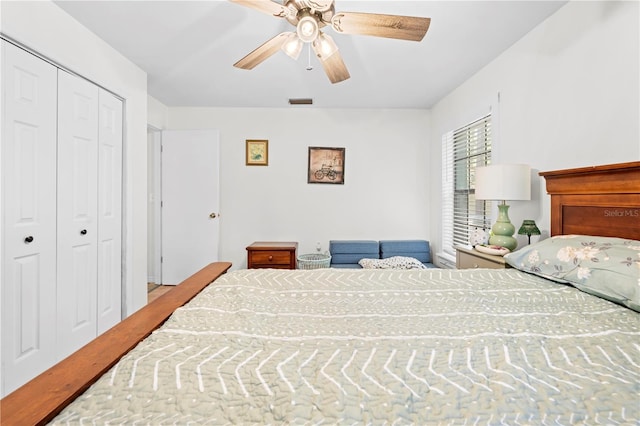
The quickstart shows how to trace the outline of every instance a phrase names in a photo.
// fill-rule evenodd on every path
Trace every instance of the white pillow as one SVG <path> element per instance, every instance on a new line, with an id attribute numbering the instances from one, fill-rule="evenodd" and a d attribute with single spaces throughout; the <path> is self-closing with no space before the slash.
<path id="1" fill-rule="evenodd" d="M 377 259 L 363 258 L 357 263 L 365 269 L 426 269 L 428 268 L 417 259 L 412 257 L 396 256 L 395 256 L 384 259 Z"/>

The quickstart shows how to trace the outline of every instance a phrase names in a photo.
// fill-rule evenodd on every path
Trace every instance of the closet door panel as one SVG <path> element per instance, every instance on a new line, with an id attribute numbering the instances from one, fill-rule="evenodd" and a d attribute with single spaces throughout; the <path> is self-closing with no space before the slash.
<path id="1" fill-rule="evenodd" d="M 111 94 L 101 89 L 99 95 L 99 132 L 98 139 L 99 151 L 98 184 L 99 188 L 98 213 L 98 295 L 97 303 L 98 311 L 97 326 L 99 335 L 121 321 L 121 301 L 122 297 L 121 280 L 122 269 L 121 252 L 122 158 L 122 101 Z"/>
<path id="2" fill-rule="evenodd" d="M 84 80 L 63 71 L 59 71 L 58 114 L 58 272 L 57 276 L 58 326 L 58 359 L 62 359 L 85 344 L 96 336 L 97 264 L 97 228 L 98 106 L 98 87 Z"/>
<path id="3" fill-rule="evenodd" d="M 10 43 L 2 41 L 2 143 L 1 147 L 2 169 L 2 311 L 2 395 L 9 393 L 54 363 L 55 332 L 56 225 L 56 162 L 56 68 Z"/>

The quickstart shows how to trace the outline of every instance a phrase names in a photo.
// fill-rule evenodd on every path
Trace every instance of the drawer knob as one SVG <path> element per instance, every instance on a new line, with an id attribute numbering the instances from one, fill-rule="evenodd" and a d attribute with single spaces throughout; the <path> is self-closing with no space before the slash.
<path id="1" fill-rule="evenodd" d="M 24 240 L 25 244 L 29 244 L 29 243 L 33 242 L 34 239 L 33 236 L 27 236 Z"/>
<path id="2" fill-rule="evenodd" d="M 268 260 L 271 262 L 273 260 L 273 256 L 271 255 L 269 255 Z"/>
<path id="3" fill-rule="evenodd" d="M 86 229 L 82 229 L 80 232 L 81 235 L 85 235 L 87 234 L 87 230 Z"/>

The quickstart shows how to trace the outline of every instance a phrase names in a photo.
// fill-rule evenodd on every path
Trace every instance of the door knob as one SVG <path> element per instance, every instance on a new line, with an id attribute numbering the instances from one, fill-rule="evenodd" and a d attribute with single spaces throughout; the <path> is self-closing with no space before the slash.
<path id="1" fill-rule="evenodd" d="M 217 214 L 216 213 L 212 213 L 208 216 L 212 219 L 213 219 L 217 217 Z"/>

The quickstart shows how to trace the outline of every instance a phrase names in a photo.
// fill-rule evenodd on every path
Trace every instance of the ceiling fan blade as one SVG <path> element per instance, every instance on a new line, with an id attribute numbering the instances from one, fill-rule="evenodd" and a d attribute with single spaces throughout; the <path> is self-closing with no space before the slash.
<path id="1" fill-rule="evenodd" d="M 317 40 L 312 43 L 313 48 L 316 55 L 320 61 L 327 76 L 333 85 L 350 78 L 350 75 L 342 58 L 337 46 L 334 42 L 331 37 L 321 32 Z"/>
<path id="2" fill-rule="evenodd" d="M 281 4 L 271 0 L 228 0 L 230 1 L 259 11 L 263 13 L 277 17 L 285 18 L 289 15 L 289 11 L 286 7 Z"/>
<path id="3" fill-rule="evenodd" d="M 335 14 L 331 21 L 333 29 L 339 33 L 369 35 L 373 36 L 415 41 L 421 41 L 425 35 L 430 25 L 430 18 L 415 17 L 395 15 L 377 14 L 350 12 L 341 12 Z"/>
<path id="4" fill-rule="evenodd" d="M 277 35 L 260 46 L 234 64 L 234 67 L 250 70 L 264 61 L 280 50 L 282 46 L 286 41 L 291 33 L 292 32 L 284 32 Z"/>
<path id="5" fill-rule="evenodd" d="M 328 58 L 321 62 L 325 71 L 325 72 L 332 83 L 333 84 L 349 79 L 350 75 L 342 58 L 340 52 L 336 52 Z"/>

